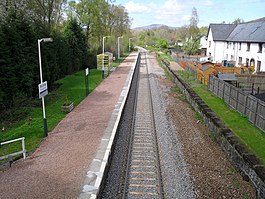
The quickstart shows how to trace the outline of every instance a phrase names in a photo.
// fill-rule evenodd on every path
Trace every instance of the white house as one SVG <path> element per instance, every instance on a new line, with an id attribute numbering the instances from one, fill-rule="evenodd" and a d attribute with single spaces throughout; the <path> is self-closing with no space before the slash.
<path id="1" fill-rule="evenodd" d="M 213 63 L 220 63 L 224 60 L 230 61 L 234 61 L 236 66 L 240 66 L 243 64 L 247 66 L 255 66 L 255 72 L 265 72 L 265 18 L 263 18 L 258 20 L 237 25 L 233 24 L 210 24 L 208 31 L 207 38 L 207 55 L 212 57 Z"/>
<path id="2" fill-rule="evenodd" d="M 200 44 L 199 48 L 201 52 L 201 55 L 205 55 L 206 57 L 207 43 L 207 37 L 206 36 L 202 36 L 200 39 Z"/>

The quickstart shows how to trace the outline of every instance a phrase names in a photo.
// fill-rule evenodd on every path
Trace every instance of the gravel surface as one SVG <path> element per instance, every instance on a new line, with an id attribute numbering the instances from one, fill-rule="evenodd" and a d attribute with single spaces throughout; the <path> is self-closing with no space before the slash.
<path id="1" fill-rule="evenodd" d="M 148 72 L 151 72 L 150 79 L 152 94 L 153 106 L 155 117 L 156 128 L 159 138 L 158 138 L 160 153 L 162 177 L 164 194 L 165 198 L 212 198 L 255 198 L 255 191 L 249 183 L 243 180 L 239 173 L 234 169 L 219 146 L 213 141 L 206 127 L 195 119 L 195 114 L 180 93 L 171 92 L 176 90 L 173 83 L 168 80 L 164 75 L 164 71 L 159 66 L 155 59 L 155 54 L 150 54 L 148 63 L 150 67 Z M 105 188 L 102 198 L 119 198 L 121 191 L 118 186 L 123 183 L 125 160 L 127 148 L 126 148 L 128 137 L 128 122 L 132 121 L 126 118 L 131 116 L 127 111 L 132 111 L 132 94 L 127 103 L 129 109 L 125 112 L 129 116 L 122 116 L 125 123 L 120 126 L 125 132 L 120 133 L 117 147 L 116 145 L 117 154 L 114 155 L 108 178 L 108 183 Z M 155 198 L 150 195 L 143 197 L 135 197 L 138 198 Z"/>
<path id="2" fill-rule="evenodd" d="M 179 92 L 172 92 L 172 90 L 177 90 L 173 84 L 168 80 L 162 77 L 159 80 L 161 88 L 164 88 L 164 96 L 167 102 L 167 112 L 175 126 L 177 136 L 182 145 L 183 153 L 188 164 L 190 173 L 194 182 L 197 198 L 256 198 L 255 191 L 251 184 L 243 180 L 241 176 L 234 168 L 226 157 L 224 153 L 218 145 L 218 144 L 214 142 L 210 135 L 210 133 L 205 126 L 195 118 L 195 112 L 190 107 Z"/>
<path id="3" fill-rule="evenodd" d="M 188 166 L 186 163 L 185 158 L 182 151 L 182 145 L 179 140 L 176 133 L 174 126 L 167 116 L 166 102 L 163 96 L 164 95 L 163 91 L 160 86 L 157 78 L 163 76 L 164 72 L 162 68 L 160 68 L 155 60 L 155 55 L 151 53 L 150 58 L 149 67 L 149 71 L 151 77 L 150 80 L 152 95 L 153 104 L 156 126 L 156 130 L 158 135 L 158 139 L 160 154 L 160 160 L 162 175 L 163 186 L 164 192 L 164 197 L 169 199 L 174 198 L 188 199 L 196 197 L 193 186 L 191 176 L 189 175 Z"/>

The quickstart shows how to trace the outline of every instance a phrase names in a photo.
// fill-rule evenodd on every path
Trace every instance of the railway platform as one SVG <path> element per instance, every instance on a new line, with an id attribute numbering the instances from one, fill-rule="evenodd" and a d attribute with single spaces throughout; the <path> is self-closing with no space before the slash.
<path id="1" fill-rule="evenodd" d="M 88 185 L 91 180 L 98 183 L 101 178 L 110 145 L 113 139 L 113 129 L 117 127 L 117 121 L 120 116 L 122 107 L 130 85 L 130 80 L 137 57 L 137 53 L 131 53 L 120 65 L 117 69 L 113 72 L 91 93 L 49 133 L 49 136 L 43 141 L 38 149 L 30 156 L 25 159 L 13 163 L 12 167 L 0 170 L 0 197 L 5 199 L 14 198 L 78 198 L 86 197 L 90 194 L 95 192 L 97 184 L 94 186 Z M 91 172 L 91 169 L 98 169 L 98 172 Z"/>

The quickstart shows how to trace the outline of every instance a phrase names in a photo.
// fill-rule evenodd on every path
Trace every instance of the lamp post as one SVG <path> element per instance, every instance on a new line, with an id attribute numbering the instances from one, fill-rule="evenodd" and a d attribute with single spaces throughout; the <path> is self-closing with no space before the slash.
<path id="1" fill-rule="evenodd" d="M 120 38 L 123 38 L 123 36 L 119 37 L 118 38 L 118 61 L 120 58 L 120 40 L 119 42 Z"/>
<path id="2" fill-rule="evenodd" d="M 103 39 L 103 46 L 102 55 L 103 53 L 102 60 L 102 79 L 104 79 L 104 42 L 105 38 L 109 37 L 111 36 L 104 36 Z"/>
<path id="3" fill-rule="evenodd" d="M 38 50 L 39 60 L 40 74 L 40 78 L 41 84 L 43 83 L 42 70 L 41 55 L 41 50 L 40 46 L 42 41 L 45 42 L 51 42 L 54 40 L 51 38 L 41 38 L 43 39 L 38 39 Z M 48 136 L 48 129 L 46 116 L 45 107 L 44 96 L 42 96 L 42 100 L 43 114 L 43 119 L 44 129 L 44 133 L 45 137 Z"/>
<path id="4" fill-rule="evenodd" d="M 130 52 L 131 46 L 130 45 L 130 41 L 134 38 L 129 38 L 129 51 L 127 52 Z"/>

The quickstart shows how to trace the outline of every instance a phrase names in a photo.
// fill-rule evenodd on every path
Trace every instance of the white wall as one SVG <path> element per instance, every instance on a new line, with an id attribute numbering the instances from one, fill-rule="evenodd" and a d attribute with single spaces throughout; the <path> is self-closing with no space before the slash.
<path id="1" fill-rule="evenodd" d="M 242 64 L 246 64 L 246 60 L 248 57 L 249 61 L 249 65 L 252 58 L 253 59 L 255 60 L 255 71 L 257 71 L 257 61 L 261 61 L 261 66 L 260 71 L 261 71 L 265 72 L 265 41 L 263 44 L 261 53 L 258 53 L 259 49 L 259 47 L 258 43 L 251 43 L 250 46 L 250 51 L 247 51 L 247 43 L 241 43 L 241 51 L 239 48 L 239 42 L 228 42 L 228 49 L 227 46 L 227 42 L 225 41 L 213 41 L 213 38 L 211 28 L 209 31 L 207 42 L 207 56 L 212 56 L 212 59 L 213 63 L 221 63 L 223 59 L 224 60 L 232 61 L 236 61 L 236 66 L 240 66 L 239 61 L 239 57 L 242 57 Z"/>
<path id="2" fill-rule="evenodd" d="M 213 38 L 211 28 L 209 31 L 207 42 L 207 56 L 211 56 L 212 58 L 212 62 L 215 63 L 221 63 L 225 58 L 224 48 L 226 47 L 225 44 L 225 42 L 219 41 L 213 41 Z"/>

